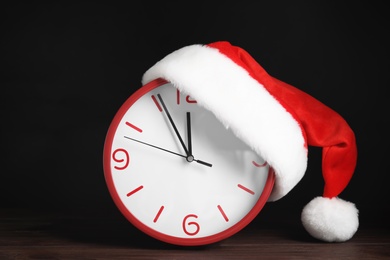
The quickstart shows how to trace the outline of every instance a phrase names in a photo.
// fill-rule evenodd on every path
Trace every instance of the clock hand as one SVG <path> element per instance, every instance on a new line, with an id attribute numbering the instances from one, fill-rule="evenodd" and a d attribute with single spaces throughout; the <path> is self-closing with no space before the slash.
<path id="1" fill-rule="evenodd" d="M 191 125 L 190 112 L 187 112 L 187 127 L 188 143 L 188 153 L 190 157 L 192 154 L 192 146 L 191 129 Z"/>
<path id="2" fill-rule="evenodd" d="M 190 112 L 187 112 L 187 125 L 188 143 L 188 155 L 186 158 L 188 162 L 195 161 L 199 163 L 207 166 L 212 167 L 212 164 L 210 164 L 206 162 L 199 160 L 194 159 L 194 157 L 192 154 L 192 145 L 191 128 L 191 123 Z"/>
<path id="3" fill-rule="evenodd" d="M 123 136 L 128 139 L 142 144 L 147 145 L 151 147 L 159 149 L 163 151 L 171 153 L 182 157 L 187 158 L 187 156 L 171 151 L 154 145 L 138 140 L 127 136 Z"/>
<path id="4" fill-rule="evenodd" d="M 187 156 L 191 156 L 190 155 L 179 133 L 177 129 L 169 112 L 160 94 L 157 94 L 158 97 L 168 118 L 179 140 L 186 153 Z"/>
<path id="5" fill-rule="evenodd" d="M 199 160 L 195 159 L 192 159 L 195 161 L 200 164 L 202 164 L 209 167 L 212 167 L 212 164 Z"/>
<path id="6" fill-rule="evenodd" d="M 200 164 L 202 164 L 209 167 L 212 167 L 212 164 L 205 162 L 201 160 L 194 159 L 193 156 L 187 156 L 168 150 L 145 142 L 126 136 L 124 136 L 124 138 L 140 143 L 157 149 L 182 157 L 187 159 L 189 162 L 194 161 Z M 189 161 L 188 158 L 189 157 L 193 158 Z"/>

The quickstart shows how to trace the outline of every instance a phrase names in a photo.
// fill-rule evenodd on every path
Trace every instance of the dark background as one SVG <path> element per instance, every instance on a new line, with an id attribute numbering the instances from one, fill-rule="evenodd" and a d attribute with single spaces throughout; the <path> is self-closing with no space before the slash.
<path id="1" fill-rule="evenodd" d="M 200 1 L 192 3 L 170 2 L 123 4 L 113 2 L 99 3 L 80 1 L 78 3 L 58 2 L 54 4 L 26 4 L 22 3 L 4 4 L 1 8 L 1 100 L 1 151 L 0 208 L 27 208 L 39 210 L 92 211 L 102 215 L 119 214 L 107 190 L 102 167 L 103 144 L 110 122 L 121 105 L 140 86 L 143 73 L 166 55 L 182 47 L 193 44 L 205 44 L 221 40 L 226 40 L 247 50 L 270 74 L 307 92 L 335 110 L 346 119 L 356 135 L 359 155 L 355 175 L 340 197 L 354 203 L 360 211 L 360 225 L 388 225 L 389 213 L 389 154 L 388 115 L 389 43 L 388 36 L 389 30 L 387 8 L 372 1 L 348 5 L 333 1 L 263 1 L 259 3 L 223 2 L 219 4 Z M 310 147 L 308 169 L 303 179 L 287 196 L 276 202 L 268 203 L 254 222 L 261 223 L 263 219 L 271 222 L 278 217 L 298 221 L 303 206 L 313 198 L 322 194 L 321 152 L 319 148 Z"/>

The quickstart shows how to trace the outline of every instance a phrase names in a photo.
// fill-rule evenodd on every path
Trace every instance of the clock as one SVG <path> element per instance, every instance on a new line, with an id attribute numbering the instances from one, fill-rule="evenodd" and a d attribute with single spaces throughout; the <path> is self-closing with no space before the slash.
<path id="1" fill-rule="evenodd" d="M 217 117 L 186 93 L 182 93 L 169 82 L 160 78 L 140 87 L 126 100 L 116 113 L 109 127 L 104 144 L 103 159 L 104 176 L 110 194 L 117 208 L 130 223 L 143 232 L 156 239 L 168 243 L 183 246 L 198 246 L 214 243 L 230 237 L 248 225 L 261 211 L 268 199 L 275 181 L 274 171 L 265 160 L 219 121 Z"/>

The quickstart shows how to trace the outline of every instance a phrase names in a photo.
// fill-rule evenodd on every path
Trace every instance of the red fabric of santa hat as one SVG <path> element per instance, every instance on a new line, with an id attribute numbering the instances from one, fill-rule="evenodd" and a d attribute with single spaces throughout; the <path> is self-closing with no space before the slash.
<path id="1" fill-rule="evenodd" d="M 348 124 L 339 114 L 308 94 L 269 75 L 248 52 L 225 41 L 221 41 L 205 45 L 197 44 L 184 47 L 169 54 L 144 73 L 141 83 L 145 84 L 157 78 L 165 78 L 181 91 L 190 95 L 202 106 L 214 113 L 216 117 L 269 163 L 275 171 L 276 181 L 268 201 L 275 201 L 285 196 L 302 178 L 307 168 L 308 146 L 322 147 L 322 172 L 325 184 L 322 196 L 316 197 L 304 207 L 301 218 L 304 227 L 315 238 L 330 242 L 340 242 L 348 240 L 354 235 L 359 226 L 358 211 L 353 203 L 343 200 L 338 197 L 348 184 L 355 170 L 357 155 L 355 136 Z"/>

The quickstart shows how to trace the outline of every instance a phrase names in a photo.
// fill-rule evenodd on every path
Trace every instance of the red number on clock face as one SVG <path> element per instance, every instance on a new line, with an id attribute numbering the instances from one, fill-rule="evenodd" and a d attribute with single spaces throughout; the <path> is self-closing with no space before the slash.
<path id="1" fill-rule="evenodd" d="M 193 99 L 188 95 L 187 94 L 186 98 L 185 98 L 187 103 L 197 103 L 197 101 Z M 178 89 L 176 92 L 177 103 L 178 105 L 180 104 L 180 100 L 181 96 L 180 97 L 180 92 Z"/>
<path id="2" fill-rule="evenodd" d="M 261 164 L 258 163 L 254 161 L 252 161 L 253 165 L 256 167 L 260 168 L 261 167 L 265 167 L 267 164 L 267 162 L 265 162 Z"/>
<path id="3" fill-rule="evenodd" d="M 115 150 L 112 155 L 113 160 L 122 165 L 116 166 L 113 167 L 118 170 L 122 170 L 126 169 L 130 161 L 130 158 L 128 153 L 125 149 L 121 148 L 119 148 Z M 119 156 L 118 154 L 119 152 Z"/>
<path id="4" fill-rule="evenodd" d="M 182 225 L 184 231 L 187 235 L 192 236 L 196 235 L 200 230 L 200 225 L 196 222 L 192 221 L 187 223 L 187 220 L 190 218 L 198 218 L 198 216 L 194 214 L 190 214 L 186 216 L 185 216 L 183 220 Z M 193 231 L 189 231 L 187 226 L 195 226 L 195 230 Z"/>

